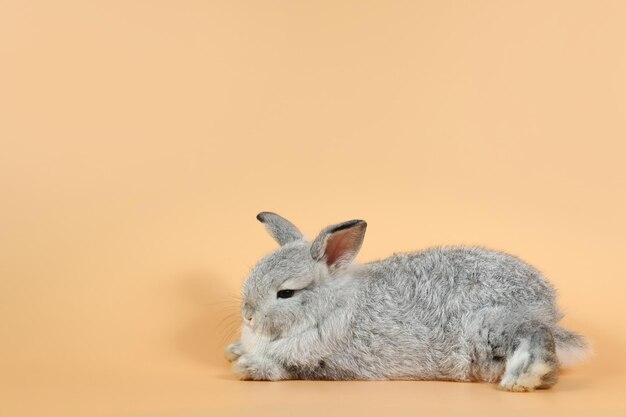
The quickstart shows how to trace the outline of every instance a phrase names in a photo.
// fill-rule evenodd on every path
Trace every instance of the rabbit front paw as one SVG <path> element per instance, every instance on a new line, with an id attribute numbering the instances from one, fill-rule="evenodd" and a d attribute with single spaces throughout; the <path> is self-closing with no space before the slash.
<path id="1" fill-rule="evenodd" d="M 243 348 L 242 344 L 240 340 L 238 340 L 233 343 L 227 346 L 224 352 L 224 355 L 226 359 L 230 362 L 236 361 L 241 356 L 244 354 Z"/>
<path id="2" fill-rule="evenodd" d="M 273 381 L 283 379 L 286 377 L 286 372 L 282 367 L 270 359 L 256 355 L 242 354 L 233 364 L 233 371 L 243 380 L 266 380 Z"/>

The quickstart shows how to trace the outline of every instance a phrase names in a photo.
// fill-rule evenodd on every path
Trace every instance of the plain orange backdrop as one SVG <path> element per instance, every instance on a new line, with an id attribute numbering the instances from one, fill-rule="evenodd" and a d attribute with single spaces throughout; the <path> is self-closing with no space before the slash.
<path id="1" fill-rule="evenodd" d="M 0 11 L 0 417 L 60 416 L 103 417 L 289 416 L 468 415 L 625 415 L 626 277 L 626 1 L 273 1 L 47 1 L 3 0 Z M 589 362 L 564 373 L 555 389 L 529 394 L 500 393 L 492 385 L 442 382 L 302 382 L 256 383 L 236 381 L 222 357 L 223 346 L 235 337 L 238 315 L 236 296 L 251 265 L 276 246 L 254 217 L 265 209 L 287 216 L 311 238 L 325 225 L 354 218 L 367 219 L 369 226 L 360 262 L 440 244 L 477 244 L 514 253 L 541 269 L 559 289 L 565 325 L 590 337 L 596 354 Z"/>

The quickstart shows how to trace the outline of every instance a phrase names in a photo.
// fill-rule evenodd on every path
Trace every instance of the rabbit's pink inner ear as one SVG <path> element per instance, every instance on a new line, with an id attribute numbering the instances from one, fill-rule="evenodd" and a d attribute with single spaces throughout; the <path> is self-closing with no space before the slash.
<path id="1" fill-rule="evenodd" d="M 340 267 L 351 262 L 358 252 L 362 244 L 366 225 L 363 223 L 351 228 L 337 231 L 331 234 L 327 237 L 325 252 L 326 263 L 329 267 L 334 266 L 335 268 Z"/>

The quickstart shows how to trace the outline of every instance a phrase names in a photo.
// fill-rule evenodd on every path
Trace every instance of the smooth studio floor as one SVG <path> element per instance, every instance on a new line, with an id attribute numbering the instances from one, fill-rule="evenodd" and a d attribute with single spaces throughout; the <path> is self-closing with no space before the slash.
<path id="1" fill-rule="evenodd" d="M 588 364 L 563 374 L 560 382 L 554 389 L 530 393 L 511 393 L 498 391 L 490 384 L 439 382 L 326 382 L 296 381 L 274 382 L 243 382 L 235 380 L 226 365 L 193 360 L 148 368 L 94 366 L 81 370 L 67 357 L 68 366 L 45 370 L 29 369 L 13 370 L 11 382 L 2 387 L 2 416 L 77 416 L 174 417 L 227 416 L 253 415 L 258 416 L 347 416 L 405 416 L 426 415 L 449 416 L 467 415 L 486 416 L 524 416 L 547 415 L 570 416 L 623 416 L 626 409 L 624 394 L 624 373 L 622 363 L 613 363 L 605 358 L 597 358 Z M 601 348 L 599 354 L 618 356 L 623 352 L 616 347 Z"/>

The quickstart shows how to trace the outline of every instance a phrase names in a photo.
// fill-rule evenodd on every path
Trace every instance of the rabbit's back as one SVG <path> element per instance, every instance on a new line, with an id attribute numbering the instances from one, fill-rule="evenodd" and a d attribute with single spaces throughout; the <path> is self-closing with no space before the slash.
<path id="1" fill-rule="evenodd" d="M 555 301 L 555 290 L 536 269 L 511 255 L 476 247 L 440 247 L 412 253 L 396 254 L 382 261 L 366 264 L 367 275 L 354 331 L 363 352 L 378 359 L 377 372 L 383 369 L 388 378 L 412 378 L 416 375 L 426 379 L 474 379 L 471 373 L 500 372 L 499 366 L 476 370 L 475 359 L 483 354 L 485 336 L 481 333 L 490 318 L 517 314 L 526 318 L 534 317 L 549 323 L 555 323 L 560 317 Z"/>
<path id="2" fill-rule="evenodd" d="M 398 254 L 384 260 L 367 265 L 370 272 L 368 299 L 373 302 L 385 301 L 396 307 L 389 311 L 397 314 L 422 312 L 426 316 L 445 318 L 450 315 L 467 314 L 489 307 L 505 307 L 512 310 L 532 310 L 541 315 L 544 320 L 557 321 L 560 317 L 555 302 L 556 293 L 552 285 L 533 267 L 511 255 L 478 247 L 439 247 L 417 252 Z"/>

